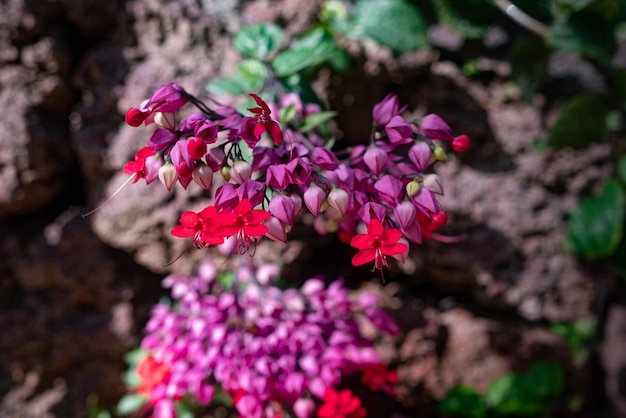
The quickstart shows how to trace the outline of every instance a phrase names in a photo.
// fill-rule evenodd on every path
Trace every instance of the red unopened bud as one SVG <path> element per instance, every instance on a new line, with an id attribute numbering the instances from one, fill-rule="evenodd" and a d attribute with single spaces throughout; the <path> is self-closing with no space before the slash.
<path id="1" fill-rule="evenodd" d="M 445 211 L 441 210 L 432 215 L 431 217 L 431 221 L 434 226 L 438 228 L 444 226 L 447 222 L 447 214 Z"/>
<path id="2" fill-rule="evenodd" d="M 192 175 L 193 180 L 205 190 L 210 191 L 211 189 L 213 177 L 213 172 L 210 167 L 203 163 L 199 163 L 193 170 Z"/>
<path id="3" fill-rule="evenodd" d="M 143 111 L 139 109 L 135 108 L 130 108 L 126 113 L 125 119 L 127 124 L 133 127 L 137 127 L 141 125 L 149 115 L 151 113 L 148 111 Z"/>
<path id="4" fill-rule="evenodd" d="M 173 164 L 168 162 L 159 168 L 158 173 L 158 177 L 162 184 L 164 184 L 169 192 L 178 179 L 178 174 Z"/>
<path id="5" fill-rule="evenodd" d="M 452 142 L 452 147 L 456 152 L 463 153 L 469 150 L 471 144 L 470 141 L 469 137 L 466 135 L 461 135 L 456 137 L 455 137 Z"/>

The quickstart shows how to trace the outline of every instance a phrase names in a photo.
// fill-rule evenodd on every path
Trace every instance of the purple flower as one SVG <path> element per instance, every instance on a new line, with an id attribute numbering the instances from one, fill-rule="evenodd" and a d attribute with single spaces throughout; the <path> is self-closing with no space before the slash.
<path id="1" fill-rule="evenodd" d="M 398 99 L 395 94 L 389 93 L 381 102 L 374 106 L 373 111 L 373 119 L 375 124 L 382 127 L 386 125 L 394 116 L 398 115 L 399 111 L 398 104 Z"/>
<path id="2" fill-rule="evenodd" d="M 419 126 L 419 132 L 426 137 L 433 140 L 437 140 L 452 141 L 454 138 L 452 134 L 452 130 L 446 122 L 436 114 L 427 114 L 422 120 Z"/>

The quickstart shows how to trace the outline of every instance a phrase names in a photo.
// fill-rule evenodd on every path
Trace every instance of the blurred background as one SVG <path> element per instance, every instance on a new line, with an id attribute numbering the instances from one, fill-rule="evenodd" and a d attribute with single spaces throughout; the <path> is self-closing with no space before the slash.
<path id="1" fill-rule="evenodd" d="M 616 144 L 624 150 L 624 135 L 619 126 L 585 147 L 545 146 L 545 137 L 573 96 L 612 89 L 601 69 L 580 56 L 596 54 L 555 47 L 547 56 L 540 46 L 515 59 L 541 67 L 530 88 L 521 84 L 511 54 L 515 47 L 533 34 L 492 5 L 478 36 L 469 36 L 441 11 L 443 0 L 411 2 L 424 16 L 428 46 L 400 53 L 372 43 L 345 42 L 353 65 L 344 73 L 323 69 L 314 85 L 321 98 L 338 114 L 335 129 L 342 145 L 364 142 L 370 133 L 372 106 L 393 91 L 411 114 L 439 113 L 458 134 L 465 133 L 473 140 L 470 152 L 452 156 L 438 168 L 446 192 L 441 201 L 450 218 L 442 234 L 466 236 L 456 244 L 428 241 L 413 250 L 406 265 L 393 267 L 385 286 L 368 270 L 350 267 L 350 248 L 332 236 L 318 237 L 306 231 L 294 235 L 289 246 L 272 246 L 269 251 L 286 263 L 285 276 L 299 281 L 315 273 L 346 277 L 351 287 L 367 287 L 383 296 L 387 309 L 399 322 L 404 333 L 394 341 L 382 341 L 379 347 L 386 361 L 398 370 L 400 401 L 368 400 L 385 406 L 373 416 L 420 417 L 459 416 L 451 405 L 442 413 L 441 401 L 456 403 L 471 412 L 471 400 L 488 391 L 494 396 L 493 382 L 505 375 L 529 376 L 523 384 L 538 385 L 549 382 L 545 397 L 531 414 L 525 412 L 523 393 L 497 416 L 626 417 L 626 289 L 614 266 L 601 256 L 589 261 L 564 249 L 570 214 L 583 197 L 599 193 L 617 169 Z M 111 0 L 0 0 L 0 417 L 83 417 L 100 408 L 112 409 L 125 391 L 120 376 L 125 369 L 123 355 L 138 343 L 149 311 L 163 294 L 159 281 L 168 271 L 190 271 L 202 254 L 197 252 L 166 267 L 185 247 L 168 236 L 180 213 L 206 197 L 199 188 L 167 190 L 159 186 L 129 185 L 93 216 L 81 217 L 109 196 L 127 179 L 120 169 L 148 139 L 147 132 L 124 125 L 125 110 L 149 97 L 158 86 L 173 80 L 202 99 L 207 81 L 232 73 L 240 58 L 231 45 L 232 34 L 247 24 L 275 22 L 293 37 L 318 22 L 322 0 Z M 622 29 L 612 40 L 615 44 L 606 61 L 615 68 L 626 69 L 626 38 Z M 572 6 L 611 7 L 612 1 L 562 1 Z"/>

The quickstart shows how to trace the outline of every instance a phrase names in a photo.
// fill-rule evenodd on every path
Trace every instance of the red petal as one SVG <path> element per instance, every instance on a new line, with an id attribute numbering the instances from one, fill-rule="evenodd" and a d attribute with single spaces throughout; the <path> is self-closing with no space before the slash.
<path id="1" fill-rule="evenodd" d="M 216 208 L 213 206 L 209 206 L 204 209 L 198 213 L 199 217 L 204 221 L 210 219 L 216 215 Z"/>
<path id="2" fill-rule="evenodd" d="M 263 221 L 270 219 L 270 215 L 267 211 L 259 209 L 255 210 L 251 210 L 245 217 L 245 222 L 248 224 L 259 224 Z"/>
<path id="3" fill-rule="evenodd" d="M 244 234 L 248 236 L 260 236 L 265 235 L 268 231 L 269 230 L 267 226 L 262 224 L 258 224 L 254 225 L 245 225 L 243 229 L 244 229 Z"/>
<path id="4" fill-rule="evenodd" d="M 383 246 L 382 245 L 381 250 L 384 255 L 394 255 L 401 254 L 407 251 L 409 247 L 405 244 L 401 243 L 395 243 L 397 244 Z"/>
<path id="5" fill-rule="evenodd" d="M 356 255 L 354 255 L 351 261 L 353 266 L 357 266 L 365 264 L 370 262 L 374 260 L 376 255 L 376 250 L 367 248 L 369 249 L 363 249 L 359 251 Z"/>
<path id="6" fill-rule="evenodd" d="M 187 238 L 195 235 L 195 234 L 197 230 L 195 229 L 186 228 L 186 227 L 180 225 L 176 225 L 178 226 L 173 227 L 170 233 L 173 237 L 174 236 L 182 238 Z"/>
<path id="7" fill-rule="evenodd" d="M 235 214 L 245 214 L 251 211 L 252 210 L 252 206 L 248 199 L 242 199 L 238 204 L 234 210 Z"/>
<path id="8" fill-rule="evenodd" d="M 259 136 L 264 132 L 266 131 L 266 128 L 263 124 L 259 123 L 258 122 L 254 129 L 254 132 L 253 132 L 255 136 Z"/>
<path id="9" fill-rule="evenodd" d="M 384 230 L 384 228 L 380 222 L 377 219 L 373 218 L 375 219 L 371 219 L 368 225 L 367 230 L 369 235 L 375 237 L 379 237 L 383 234 Z"/>
<path id="10" fill-rule="evenodd" d="M 181 214 L 180 218 L 180 222 L 183 226 L 191 228 L 198 229 L 201 227 L 201 220 L 197 213 L 190 211 L 186 211 Z"/>
<path id="11" fill-rule="evenodd" d="M 276 146 L 280 146 L 282 144 L 283 140 L 283 133 L 281 129 L 279 124 L 276 121 L 272 120 L 269 124 L 269 131 L 274 141 L 274 145 Z"/>
<path id="12" fill-rule="evenodd" d="M 401 238 L 403 234 L 398 229 L 392 228 L 384 231 L 380 240 L 382 245 L 388 245 L 392 244 L 396 242 Z"/>
<path id="13" fill-rule="evenodd" d="M 254 99 L 258 106 L 260 106 L 262 110 L 268 114 L 272 113 L 269 107 L 263 99 L 261 99 L 258 95 L 251 93 L 250 96 Z"/>
<path id="14" fill-rule="evenodd" d="M 360 250 L 368 249 L 373 247 L 373 239 L 370 235 L 366 234 L 360 234 L 355 236 L 351 239 L 350 244 L 351 246 Z"/>
<path id="15" fill-rule="evenodd" d="M 223 236 L 217 234 L 215 230 L 214 229 L 208 230 L 210 229 L 203 229 L 201 232 L 200 236 L 203 242 L 210 245 L 216 245 L 221 244 L 225 241 L 224 240 Z"/>

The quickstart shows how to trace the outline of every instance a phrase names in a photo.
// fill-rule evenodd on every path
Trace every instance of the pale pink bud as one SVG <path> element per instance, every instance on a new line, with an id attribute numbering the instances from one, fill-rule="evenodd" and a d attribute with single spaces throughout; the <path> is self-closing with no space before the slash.
<path id="1" fill-rule="evenodd" d="M 290 194 L 289 196 L 294 202 L 294 216 L 297 217 L 300 213 L 302 209 L 302 203 L 303 205 L 302 199 L 299 195 L 295 194 Z"/>
<path id="2" fill-rule="evenodd" d="M 265 236 L 275 241 L 279 241 L 284 243 L 288 242 L 287 241 L 285 226 L 279 219 L 275 217 L 271 217 L 270 219 L 265 221 L 264 224 L 268 227 L 268 231 Z"/>
<path id="3" fill-rule="evenodd" d="M 383 150 L 377 147 L 370 147 L 365 153 L 363 157 L 363 161 L 372 172 L 375 176 L 379 176 L 382 171 L 385 167 L 388 157 L 387 153 Z"/>
<path id="4" fill-rule="evenodd" d="M 158 125 L 172 131 L 176 130 L 175 113 L 173 112 L 156 112 L 154 115 L 154 122 Z"/>
<path id="5" fill-rule="evenodd" d="M 349 198 L 348 194 L 344 189 L 334 188 L 329 194 L 327 198 L 329 206 L 333 208 L 338 211 L 341 215 L 341 217 L 344 217 L 348 208 Z"/>
<path id="6" fill-rule="evenodd" d="M 268 206 L 269 212 L 283 223 L 293 226 L 295 222 L 295 204 L 293 200 L 288 196 L 280 194 L 276 194 L 271 200 Z"/>
<path id="7" fill-rule="evenodd" d="M 423 185 L 429 190 L 436 194 L 444 195 L 443 189 L 440 178 L 437 174 L 429 174 L 423 177 Z"/>
<path id="8" fill-rule="evenodd" d="M 252 169 L 250 164 L 242 160 L 237 160 L 233 165 L 230 170 L 230 178 L 237 184 L 243 184 L 247 180 L 251 179 Z"/>
<path id="9" fill-rule="evenodd" d="M 323 189 L 313 183 L 305 192 L 303 197 L 305 204 L 311 213 L 316 217 L 319 215 L 321 209 L 324 202 L 326 198 L 326 194 Z"/>
<path id="10" fill-rule="evenodd" d="M 419 172 L 424 172 L 431 162 L 432 152 L 430 146 L 426 142 L 420 141 L 416 143 L 409 149 L 408 154 L 409 158 L 417 168 Z"/>
<path id="11" fill-rule="evenodd" d="M 159 169 L 165 164 L 164 160 L 156 155 L 152 155 L 147 157 L 145 161 L 145 180 L 148 185 L 158 177 Z"/>
<path id="12" fill-rule="evenodd" d="M 404 264 L 407 258 L 409 253 L 410 245 L 408 241 L 404 238 L 401 238 L 396 242 L 401 243 L 406 245 L 407 249 L 405 252 L 398 254 L 392 255 L 392 257 L 402 264 Z"/>
<path id="13" fill-rule="evenodd" d="M 158 173 L 158 177 L 162 184 L 170 191 L 178 179 L 178 174 L 173 164 L 168 162 L 159 168 Z"/>
<path id="14" fill-rule="evenodd" d="M 213 172 L 210 167 L 203 163 L 199 163 L 193 170 L 192 175 L 193 180 L 205 190 L 210 191 L 211 189 L 213 177 Z"/>
<path id="15" fill-rule="evenodd" d="M 413 203 L 407 201 L 403 201 L 394 208 L 394 212 L 397 223 L 401 230 L 408 230 L 410 226 L 416 222 L 417 213 L 417 209 Z"/>
<path id="16" fill-rule="evenodd" d="M 294 404 L 293 408 L 297 418 L 308 418 L 312 417 L 315 410 L 315 404 L 312 399 L 303 398 L 299 398 Z"/>

